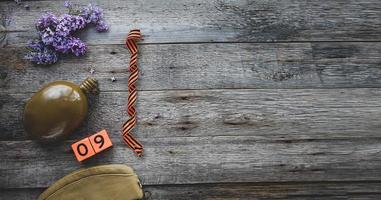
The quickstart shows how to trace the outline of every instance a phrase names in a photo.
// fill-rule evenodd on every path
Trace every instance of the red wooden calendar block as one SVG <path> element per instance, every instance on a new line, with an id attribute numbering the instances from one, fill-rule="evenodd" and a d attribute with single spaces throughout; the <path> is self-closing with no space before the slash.
<path id="1" fill-rule="evenodd" d="M 72 143 L 72 148 L 76 157 L 78 161 L 82 161 L 112 146 L 112 143 L 110 139 L 106 130 L 103 130 L 89 137 L 83 139 L 73 144 Z"/>
<path id="2" fill-rule="evenodd" d="M 103 130 L 89 137 L 90 141 L 95 152 L 98 153 L 112 146 L 112 143 L 110 139 L 106 130 Z"/>
<path id="3" fill-rule="evenodd" d="M 73 144 L 72 143 L 72 148 L 76 157 L 78 161 L 82 161 L 94 155 L 95 155 L 95 151 L 94 151 L 89 139 L 90 138 L 85 138 L 81 140 Z"/>

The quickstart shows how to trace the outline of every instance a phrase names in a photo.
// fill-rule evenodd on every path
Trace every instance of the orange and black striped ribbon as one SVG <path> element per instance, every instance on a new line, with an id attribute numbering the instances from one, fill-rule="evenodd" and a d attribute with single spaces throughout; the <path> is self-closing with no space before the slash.
<path id="1" fill-rule="evenodd" d="M 137 156 L 142 156 L 143 151 L 143 147 L 131 134 L 132 129 L 133 129 L 137 122 L 137 118 L 136 114 L 135 103 L 137 99 L 137 92 L 136 83 L 138 79 L 138 72 L 139 74 L 137 63 L 138 50 L 136 41 L 141 39 L 141 35 L 140 30 L 131 30 L 128 35 L 126 42 L 126 45 L 129 50 L 131 55 L 130 60 L 129 68 L 130 74 L 128 81 L 128 88 L 129 94 L 127 108 L 129 118 L 123 125 L 122 129 L 123 139 L 130 148 L 133 149 Z"/>

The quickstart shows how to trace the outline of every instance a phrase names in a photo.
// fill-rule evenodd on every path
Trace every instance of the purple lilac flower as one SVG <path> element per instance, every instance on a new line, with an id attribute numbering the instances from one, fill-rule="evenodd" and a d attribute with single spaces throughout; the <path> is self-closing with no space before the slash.
<path id="1" fill-rule="evenodd" d="M 75 23 L 75 30 L 82 29 L 86 26 L 86 22 L 84 18 L 80 16 L 75 16 L 74 25 Z"/>
<path id="2" fill-rule="evenodd" d="M 87 48 L 84 42 L 82 42 L 79 38 L 71 37 L 56 37 L 53 43 L 53 46 L 56 51 L 62 53 L 68 53 L 70 52 L 77 56 L 80 56 L 85 54 L 87 50 Z"/>
<path id="3" fill-rule="evenodd" d="M 107 24 L 102 20 L 100 22 L 99 20 L 97 24 L 96 25 L 96 30 L 99 32 L 103 32 L 108 30 L 109 28 Z"/>
<path id="4" fill-rule="evenodd" d="M 66 14 L 62 14 L 59 19 L 59 23 L 56 28 L 56 34 L 59 36 L 65 37 L 69 35 L 70 33 L 74 31 L 75 27 L 73 27 L 74 22 L 75 24 L 75 19 L 72 15 Z"/>
<path id="5" fill-rule="evenodd" d="M 54 30 L 58 23 L 59 22 L 57 18 L 54 14 L 50 13 L 45 13 L 47 14 L 43 14 L 39 20 L 37 21 L 36 25 L 39 30 L 42 30 L 49 27 Z"/>
<path id="6" fill-rule="evenodd" d="M 84 18 L 86 22 L 86 23 L 90 23 L 91 21 L 90 17 L 92 12 L 92 5 L 90 4 L 87 6 L 82 8 L 80 12 L 80 16 Z"/>
<path id="7" fill-rule="evenodd" d="M 56 36 L 63 37 L 69 36 L 71 30 L 69 29 L 70 28 L 62 24 L 58 24 L 55 31 L 56 31 L 55 34 Z"/>
<path id="8" fill-rule="evenodd" d="M 63 53 L 67 53 L 71 51 L 71 45 L 72 47 L 71 41 L 72 43 L 72 39 L 71 37 L 67 37 L 55 36 L 54 40 L 52 44 L 52 45 L 57 52 Z"/>
<path id="9" fill-rule="evenodd" d="M 37 51 L 42 51 L 44 49 L 44 45 L 41 41 L 37 40 L 29 40 L 27 44 L 28 45 L 26 46 L 32 50 Z"/>
<path id="10" fill-rule="evenodd" d="M 86 45 L 78 38 L 73 38 L 71 42 L 71 51 L 74 55 L 79 56 L 84 55 L 86 53 L 87 49 Z"/>
<path id="11" fill-rule="evenodd" d="M 80 56 L 85 54 L 87 50 L 86 44 L 78 38 L 71 36 L 76 30 L 83 29 L 87 24 L 92 23 L 96 25 L 96 30 L 100 32 L 109 30 L 108 25 L 102 20 L 103 16 L 103 12 L 99 7 L 90 5 L 82 8 L 79 15 L 62 14 L 58 19 L 53 13 L 46 13 L 37 21 L 36 26 L 39 32 L 40 39 L 38 40 L 30 41 L 27 46 L 31 50 L 25 57 L 26 59 L 38 64 L 51 64 L 57 62 L 59 53 L 71 53 L 76 56 Z M 72 6 L 69 2 L 65 2 L 64 6 L 71 10 Z"/>
<path id="12" fill-rule="evenodd" d="M 44 64 L 42 65 L 52 64 L 56 62 L 57 62 L 58 58 L 57 54 L 53 51 L 46 49 L 45 49 L 41 52 L 30 52 L 24 57 L 25 59 L 37 64 Z"/>
<path id="13" fill-rule="evenodd" d="M 92 12 L 90 16 L 90 18 L 91 22 L 95 24 L 103 18 L 103 10 L 100 8 L 96 6 L 93 6 L 92 8 Z"/>
<path id="14" fill-rule="evenodd" d="M 59 19 L 59 23 L 56 28 L 56 31 L 57 35 L 64 37 L 65 37 L 77 30 L 82 29 L 86 26 L 86 23 L 84 18 L 80 16 L 74 16 L 66 14 L 62 15 L 61 15 Z"/>
<path id="15" fill-rule="evenodd" d="M 65 7 L 67 8 L 71 8 L 72 6 L 70 2 L 69 1 L 65 1 L 64 4 Z"/>
<path id="16" fill-rule="evenodd" d="M 44 45 L 42 41 L 34 40 L 28 42 L 28 49 L 29 47 L 32 51 L 27 54 L 24 58 L 27 60 L 28 60 L 37 64 L 52 64 L 56 62 L 57 62 L 58 58 L 57 53 L 50 48 Z"/>
<path id="17" fill-rule="evenodd" d="M 101 20 L 102 20 L 103 16 L 103 11 L 100 7 L 96 6 L 94 6 L 91 4 L 90 4 L 87 6 L 82 8 L 80 16 L 82 16 L 86 21 L 86 23 L 93 23 L 95 24 Z"/>

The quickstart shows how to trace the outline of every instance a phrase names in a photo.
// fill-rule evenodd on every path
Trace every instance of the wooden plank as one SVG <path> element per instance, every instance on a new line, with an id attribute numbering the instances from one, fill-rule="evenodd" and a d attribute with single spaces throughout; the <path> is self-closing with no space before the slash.
<path id="1" fill-rule="evenodd" d="M 197 89 L 226 88 L 327 88 L 350 87 L 381 87 L 381 43 L 285 43 L 283 44 L 189 44 L 167 45 L 144 45 L 140 46 L 139 66 L 140 70 L 139 90 Z M 86 77 L 91 75 L 89 71 L 92 67 L 96 72 L 92 75 L 100 81 L 102 91 L 119 91 L 127 89 L 129 53 L 122 45 L 102 45 L 100 46 L 91 46 L 87 55 L 81 58 L 65 58 L 51 67 L 35 67 L 22 59 L 26 52 L 25 48 L 0 48 L 0 88 L 9 93 L 32 92 L 36 91 L 48 82 L 60 79 L 69 80 L 79 83 Z M 112 83 L 110 77 L 115 77 L 117 81 Z"/>
<path id="2" fill-rule="evenodd" d="M 259 140 L 279 140 L 317 139 L 373 138 L 379 136 L 380 131 L 381 101 L 381 91 L 377 89 L 365 89 L 309 89 L 267 90 L 222 90 L 146 91 L 140 92 L 137 105 L 138 117 L 138 125 L 134 132 L 140 138 L 203 136 L 252 136 Z M 88 120 L 84 125 L 69 138 L 76 140 L 81 138 L 90 133 L 94 133 L 102 129 L 107 129 L 114 138 L 120 138 L 120 127 L 127 118 L 127 114 L 124 110 L 128 93 L 124 92 L 104 92 L 98 97 L 92 98 Z M 23 105 L 32 94 L 0 94 L 0 119 L 0 136 L 1 140 L 23 140 L 27 139 L 23 129 L 22 120 Z"/>
<path id="3" fill-rule="evenodd" d="M 0 197 L 1 199 L 14 200 L 26 200 L 37 199 L 38 195 L 44 190 L 40 188 L 29 188 L 27 189 L 0 189 Z"/>
<path id="4" fill-rule="evenodd" d="M 322 183 L 239 183 L 217 184 L 201 184 L 191 185 L 149 186 L 144 188 L 147 192 L 147 198 L 150 194 L 152 199 L 240 199 L 244 200 L 251 199 L 263 200 L 278 199 L 305 200 L 310 199 L 341 200 L 349 200 L 354 199 L 358 200 L 373 199 L 378 199 L 381 197 L 380 190 L 380 183 L 361 183 L 353 182 L 349 183 L 343 182 L 335 183 L 326 182 Z"/>
<path id="5" fill-rule="evenodd" d="M 377 0 L 337 0 L 324 2 L 297 0 L 272 0 L 268 1 L 256 0 L 248 1 L 244 0 L 232 1 L 223 0 L 213 1 L 194 0 L 196 1 L 177 0 L 157 1 L 153 0 L 135 1 L 116 0 L 111 2 L 105 1 L 95 1 L 104 9 L 106 21 L 112 26 L 110 32 L 103 34 L 98 34 L 92 29 L 80 35 L 90 44 L 122 44 L 129 30 L 133 28 L 141 28 L 146 37 L 145 43 L 222 42 L 258 42 L 281 41 L 367 41 L 371 40 L 376 41 L 381 40 L 381 23 L 380 18 L 381 2 Z M 8 27 L 7 38 L 3 45 L 23 45 L 27 39 L 35 36 L 34 22 L 45 11 L 52 11 L 56 13 L 64 13 L 63 1 L 51 1 L 35 1 L 27 2 L 31 9 L 28 11 L 12 2 L 0 2 L 0 11 L 12 20 Z M 77 0 L 79 4 L 86 5 L 88 0 Z"/>
<path id="6" fill-rule="evenodd" d="M 282 140 L 262 141 L 253 136 L 207 136 L 203 137 L 176 137 L 154 138 L 141 138 L 140 140 L 145 146 L 144 158 L 137 158 L 128 147 L 118 139 L 113 138 L 113 148 L 85 162 L 81 166 L 75 159 L 70 147 L 71 142 L 47 145 L 43 145 L 30 141 L 0 141 L 0 156 L 3 160 L 0 164 L 0 188 L 19 188 L 46 187 L 59 178 L 80 167 L 112 163 L 124 163 L 133 167 L 140 176 L 143 184 L 151 185 L 164 184 L 184 184 L 207 183 L 240 182 L 291 182 L 296 181 L 300 182 L 309 181 L 381 181 L 381 162 L 380 158 L 381 138 L 365 139 L 343 139 L 331 140 L 327 139 L 315 140 Z"/>
<path id="7" fill-rule="evenodd" d="M 381 198 L 380 189 L 381 191 L 381 184 L 378 182 L 369 182 L 365 183 L 359 182 L 333 182 L 311 183 L 233 183 L 211 184 L 172 185 L 143 185 L 147 200 L 154 199 L 181 199 L 185 200 L 196 199 L 252 199 L 260 200 L 281 199 L 304 200 L 309 199 L 342 200 L 372 200 Z M 36 188 L 29 188 L 27 189 L 16 189 L 0 190 L 0 198 L 10 200 L 26 200 L 35 199 L 44 189 Z"/>

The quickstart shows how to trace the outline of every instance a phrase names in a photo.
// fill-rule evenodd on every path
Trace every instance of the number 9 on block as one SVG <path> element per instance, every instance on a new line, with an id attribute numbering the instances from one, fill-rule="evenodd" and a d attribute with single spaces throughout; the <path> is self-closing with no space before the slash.
<path id="1" fill-rule="evenodd" d="M 73 144 L 72 143 L 72 148 L 76 157 L 78 161 L 82 161 L 112 146 L 112 143 L 105 129 L 89 137 L 83 139 Z"/>

